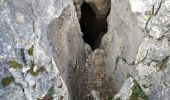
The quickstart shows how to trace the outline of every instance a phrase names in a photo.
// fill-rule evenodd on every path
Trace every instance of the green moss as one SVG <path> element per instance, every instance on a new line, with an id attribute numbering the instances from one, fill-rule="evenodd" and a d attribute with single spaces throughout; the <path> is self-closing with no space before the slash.
<path id="1" fill-rule="evenodd" d="M 156 67 L 160 70 L 158 71 L 163 70 L 166 68 L 167 68 L 167 63 L 169 59 L 169 56 L 167 57 L 161 61 L 156 64 Z"/>
<path id="2" fill-rule="evenodd" d="M 112 100 L 113 98 L 112 94 L 111 96 L 110 94 L 107 100 Z"/>
<path id="3" fill-rule="evenodd" d="M 35 71 L 34 70 L 34 65 L 35 67 L 33 60 L 31 63 L 31 66 L 29 70 L 28 71 L 31 75 L 35 77 L 39 75 L 39 73 L 42 73 L 46 71 L 45 67 L 43 66 L 38 69 Z"/>
<path id="4" fill-rule="evenodd" d="M 22 69 L 23 65 L 22 67 L 22 64 L 17 63 L 16 61 L 11 61 L 10 59 L 9 63 L 10 67 L 16 69 Z"/>
<path id="5" fill-rule="evenodd" d="M 45 67 L 43 66 L 41 66 L 38 70 L 39 73 L 42 73 L 46 71 Z"/>
<path id="6" fill-rule="evenodd" d="M 28 71 L 31 75 L 35 77 L 38 76 L 39 72 L 38 74 L 38 71 L 34 72 L 34 65 L 35 67 L 33 60 L 31 63 L 31 66 L 29 70 Z"/>
<path id="7" fill-rule="evenodd" d="M 48 91 L 48 95 L 50 95 L 51 97 L 55 94 L 55 90 L 53 85 Z"/>
<path id="8" fill-rule="evenodd" d="M 95 99 L 91 94 L 88 98 L 88 100 L 95 100 Z"/>
<path id="9" fill-rule="evenodd" d="M 28 49 L 28 54 L 31 56 L 33 56 L 33 50 L 34 46 L 32 44 L 32 47 Z"/>
<path id="10" fill-rule="evenodd" d="M 9 86 L 7 85 L 11 84 L 12 81 L 14 81 L 14 77 L 12 76 L 4 78 L 3 78 L 1 82 L 1 83 L 3 86 L 4 87 Z"/>
<path id="11" fill-rule="evenodd" d="M 48 94 L 45 95 L 45 98 L 44 96 L 42 100 L 53 100 L 53 95 L 55 94 L 55 90 L 53 85 L 48 91 Z M 59 99 L 62 100 L 62 97 Z"/>
<path id="12" fill-rule="evenodd" d="M 148 100 L 148 96 L 146 96 L 144 92 L 140 86 L 137 82 L 137 81 L 134 80 L 134 84 L 135 83 L 133 87 L 132 88 L 132 93 L 129 100 Z"/>

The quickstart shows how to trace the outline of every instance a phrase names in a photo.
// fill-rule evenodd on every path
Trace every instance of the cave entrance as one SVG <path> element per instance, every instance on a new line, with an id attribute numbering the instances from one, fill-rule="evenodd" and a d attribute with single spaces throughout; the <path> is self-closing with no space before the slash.
<path id="1" fill-rule="evenodd" d="M 84 42 L 90 45 L 93 51 L 94 50 L 97 48 L 99 48 L 101 40 L 103 36 L 107 31 L 107 15 L 103 18 L 98 18 L 97 19 L 96 14 L 88 3 L 84 2 L 81 7 L 81 15 L 80 22 L 81 30 L 83 33 L 84 34 L 83 37 Z"/>

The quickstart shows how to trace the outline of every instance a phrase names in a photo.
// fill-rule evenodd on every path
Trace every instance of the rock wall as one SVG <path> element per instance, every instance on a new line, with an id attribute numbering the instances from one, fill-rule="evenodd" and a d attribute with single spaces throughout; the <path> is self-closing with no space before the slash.
<path id="1" fill-rule="evenodd" d="M 82 98 L 86 98 L 91 95 L 98 100 L 105 100 L 105 98 L 113 99 L 130 100 L 170 100 L 170 86 L 170 62 L 169 58 L 170 52 L 170 45 L 169 41 L 170 37 L 170 0 L 0 0 L 0 83 L 0 100 L 80 100 L 83 94 Z M 84 2 L 88 3 L 94 11 L 98 20 L 109 15 L 107 19 L 108 25 L 108 31 L 103 37 L 99 48 L 93 51 L 91 49 L 88 44 L 85 44 L 82 38 L 83 34 L 80 28 L 79 21 L 81 17 L 81 6 Z M 113 96 L 116 91 L 114 98 L 108 96 Z M 98 90 L 94 88 L 99 88 Z"/>
<path id="2" fill-rule="evenodd" d="M 71 3 L 64 8 L 60 16 L 52 20 L 50 24 L 48 25 L 49 29 L 48 34 L 47 32 L 48 38 L 48 39 L 51 45 L 54 58 L 57 66 L 59 70 L 60 74 L 66 83 L 67 87 L 69 91 L 70 97 L 68 97 L 72 100 L 78 100 L 78 85 L 80 70 L 83 68 L 85 60 L 84 51 L 84 44 L 81 36 L 82 34 L 80 30 L 80 26 L 79 25 L 78 20 L 74 6 L 71 1 Z"/>
<path id="3" fill-rule="evenodd" d="M 0 0 L 0 47 L 1 45 L 0 52 L 0 100 L 11 100 L 11 98 L 14 100 L 35 100 L 39 99 L 44 100 L 66 100 L 74 98 L 77 92 L 76 88 L 70 88 L 72 87 L 76 87 L 76 77 L 78 73 L 79 66 L 83 66 L 83 48 L 81 36 L 80 28 L 79 28 L 75 10 L 72 1 L 66 0 L 15 0 Z"/>
<path id="4" fill-rule="evenodd" d="M 144 99 L 155 100 L 161 100 L 170 99 L 169 92 L 170 91 L 168 82 L 169 78 L 169 55 L 170 51 L 169 44 L 169 9 L 170 5 L 169 0 L 111 0 L 111 10 L 110 14 L 108 18 L 109 29 L 107 33 L 103 38 L 101 48 L 104 48 L 107 56 L 106 59 L 108 79 L 109 77 L 113 78 L 112 82 L 119 93 L 115 97 L 115 99 L 128 100 L 128 99 L 132 100 L 136 100 L 140 98 Z"/>

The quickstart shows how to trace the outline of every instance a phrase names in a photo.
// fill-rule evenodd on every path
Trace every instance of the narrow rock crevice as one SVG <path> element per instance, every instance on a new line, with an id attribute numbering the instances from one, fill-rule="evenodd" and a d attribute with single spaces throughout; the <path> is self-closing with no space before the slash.
<path id="1" fill-rule="evenodd" d="M 111 100 L 113 97 L 115 93 L 115 91 L 110 85 L 109 81 L 107 80 L 106 67 L 107 67 L 105 63 L 105 51 L 99 48 L 100 44 L 101 41 L 104 34 L 107 33 L 107 18 L 108 14 L 109 14 L 109 10 L 104 10 L 98 11 L 100 10 L 94 10 L 95 6 L 95 2 L 87 2 L 89 3 L 84 2 L 81 6 L 81 17 L 79 21 L 80 22 L 81 30 L 83 34 L 83 39 L 86 44 L 85 45 L 85 65 L 83 69 L 81 70 L 80 71 L 81 75 L 79 77 L 78 92 L 79 90 L 79 100 L 90 100 L 95 97 L 93 93 L 97 93 L 99 97 L 96 97 L 101 99 L 99 100 Z M 103 9 L 109 8 L 110 9 L 109 7 L 103 7 Z M 108 11 L 108 12 L 100 12 L 102 11 Z M 105 14 L 106 15 L 101 15 L 101 13 Z M 95 99 L 93 100 L 97 100 L 99 99 Z M 103 2 L 104 1 L 100 2 L 103 3 Z"/>
<path id="2" fill-rule="evenodd" d="M 106 14 L 104 18 L 102 15 L 101 19 L 99 16 L 99 18 L 95 15 L 97 15 L 92 8 L 91 5 L 85 2 L 84 2 L 81 7 L 81 16 L 80 21 L 81 31 L 82 31 L 84 35 L 83 36 L 84 42 L 90 45 L 92 49 L 93 50 L 97 48 L 99 48 L 101 40 L 103 36 L 107 31 L 107 16 Z"/>

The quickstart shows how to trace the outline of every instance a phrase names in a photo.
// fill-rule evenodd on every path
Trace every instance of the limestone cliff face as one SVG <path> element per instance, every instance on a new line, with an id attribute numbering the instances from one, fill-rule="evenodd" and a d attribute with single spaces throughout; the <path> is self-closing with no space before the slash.
<path id="1" fill-rule="evenodd" d="M 115 83 L 115 87 L 119 93 L 114 98 L 121 98 L 121 100 L 134 99 L 136 100 L 140 98 L 152 100 L 161 100 L 170 99 L 169 92 L 170 91 L 168 82 L 169 80 L 169 56 L 170 52 L 169 37 L 169 13 L 169 0 L 111 0 L 111 11 L 108 20 L 109 25 L 107 34 L 104 37 L 102 42 L 101 47 L 104 48 L 107 56 L 106 58 L 107 68 L 108 77 L 114 78 L 113 79 L 112 83 Z"/>
<path id="2" fill-rule="evenodd" d="M 169 79 L 170 75 L 170 62 L 169 58 L 170 54 L 170 45 L 169 41 L 170 37 L 170 0 L 0 0 L 0 100 L 84 100 L 90 99 L 99 100 L 115 100 L 119 99 L 124 100 L 170 100 L 170 87 Z M 103 27 L 94 22 L 95 27 L 90 27 L 90 30 L 97 30 L 88 35 L 87 38 L 93 34 L 97 40 L 92 44 L 97 45 L 93 51 L 90 46 L 86 44 L 82 37 L 88 33 L 82 33 L 82 25 L 78 23 L 82 17 L 81 7 L 85 2 L 94 13 L 94 18 L 100 21 L 107 20 L 107 22 L 104 27 L 107 27 L 107 32 L 103 33 L 98 30 L 99 26 Z"/>
<path id="3" fill-rule="evenodd" d="M 51 45 L 54 58 L 57 66 L 59 70 L 60 74 L 65 82 L 67 86 L 69 94 L 70 94 L 69 99 L 74 100 L 78 100 L 78 77 L 79 77 L 81 73 L 79 73 L 82 68 L 84 65 L 85 58 L 84 57 L 84 45 L 82 37 L 81 38 L 82 35 L 79 24 L 75 9 L 71 1 L 67 6 L 63 8 L 61 15 L 52 20 L 50 24 L 48 26 L 48 34 L 47 32 L 48 39 Z"/>
<path id="4" fill-rule="evenodd" d="M 4 0 L 0 0 L 0 47 L 1 45 L 0 52 L 0 100 L 35 100 L 40 99 L 47 100 L 59 100 L 63 99 L 66 100 L 70 99 L 75 96 L 77 92 L 76 88 L 70 88 L 75 86 L 76 79 L 75 74 L 79 74 L 77 72 L 80 64 L 83 64 L 82 52 L 83 48 L 81 36 L 80 30 L 74 7 L 71 1 L 67 0 Z"/>

